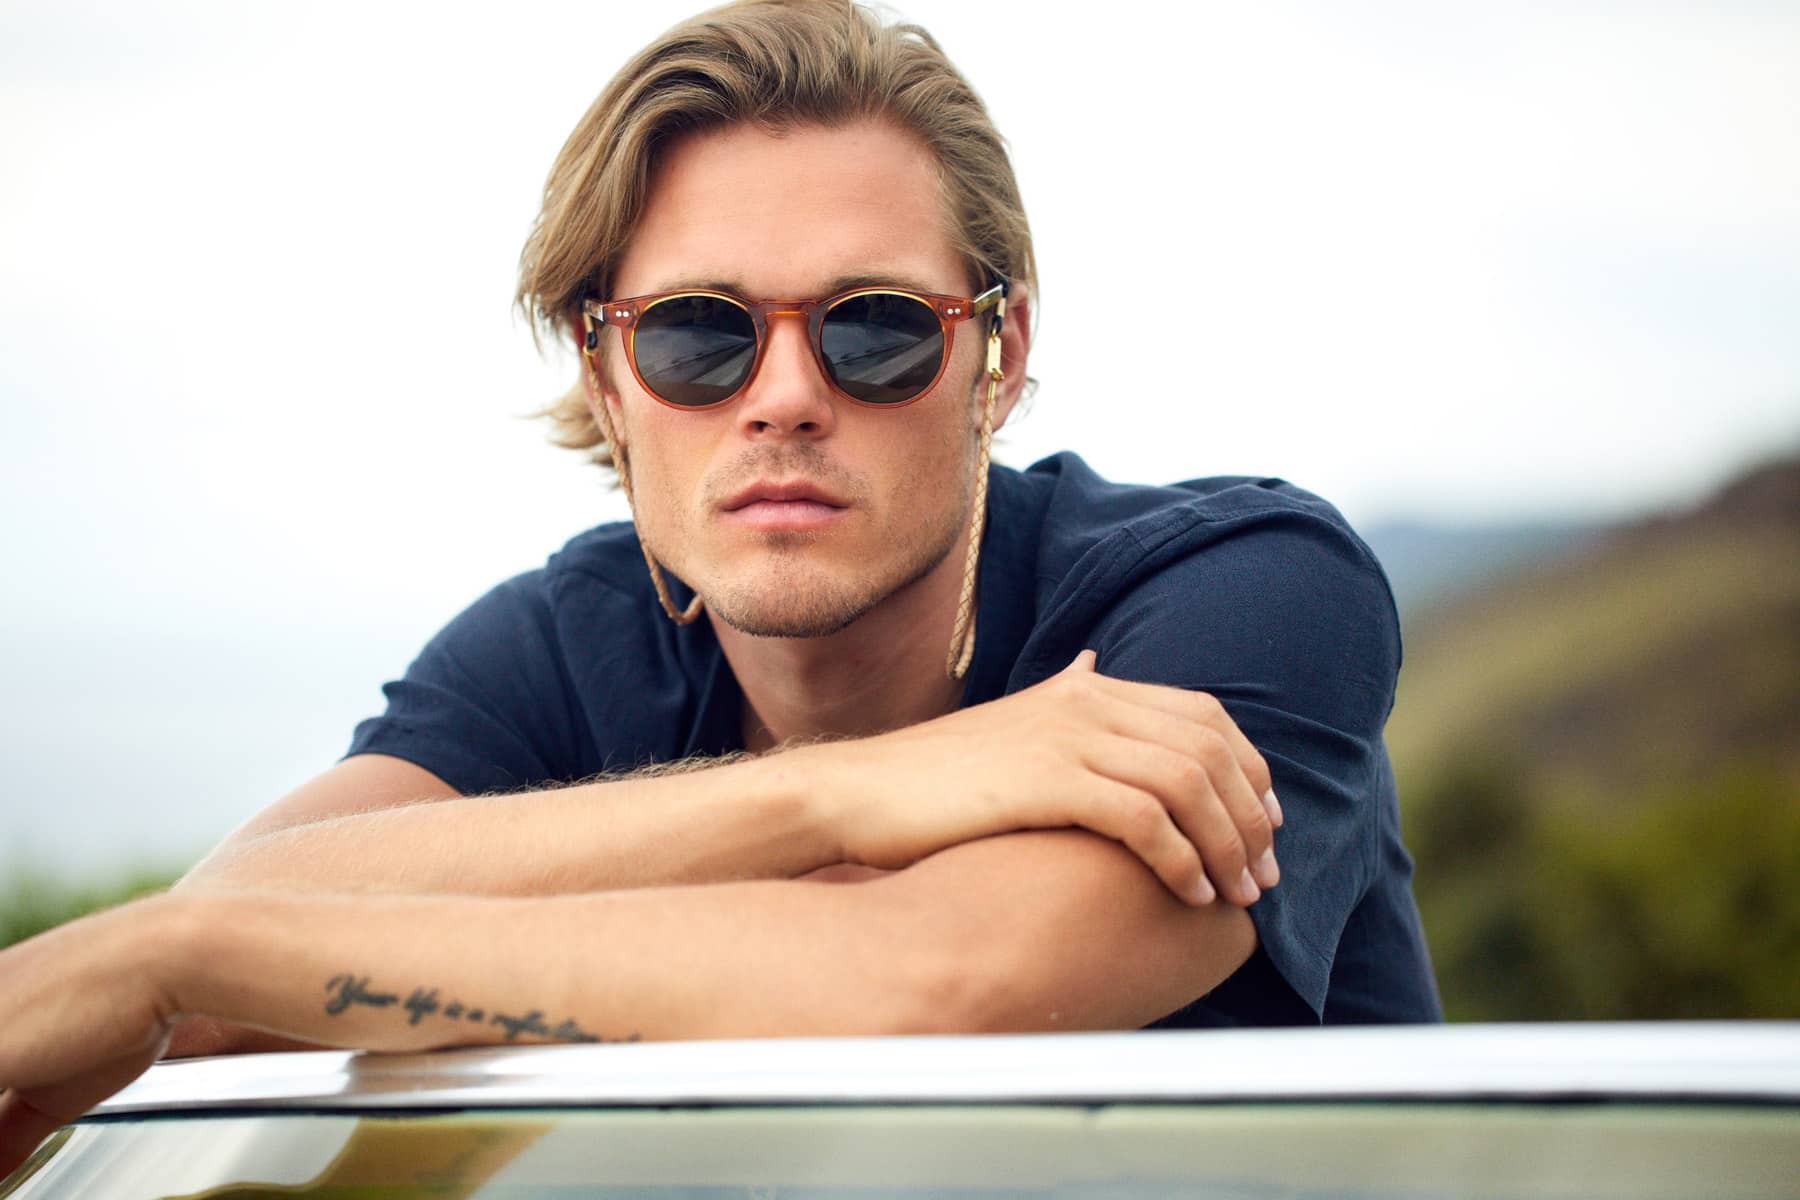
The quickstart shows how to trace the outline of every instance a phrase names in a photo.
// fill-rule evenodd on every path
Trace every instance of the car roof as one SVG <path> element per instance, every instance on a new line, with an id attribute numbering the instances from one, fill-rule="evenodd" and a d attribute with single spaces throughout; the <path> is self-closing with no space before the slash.
<path id="1" fill-rule="evenodd" d="M 94 1112 L 96 1116 L 255 1109 L 350 1111 L 585 1106 L 991 1103 L 1220 1103 L 1318 1101 L 1525 1101 L 1602 1100 L 1796 1103 L 1800 1098 L 1800 1022 L 1713 1023 L 1489 1025 L 719 1041 L 565 1046 L 482 1047 L 407 1056 L 330 1051 L 193 1059 L 160 1064 Z"/>

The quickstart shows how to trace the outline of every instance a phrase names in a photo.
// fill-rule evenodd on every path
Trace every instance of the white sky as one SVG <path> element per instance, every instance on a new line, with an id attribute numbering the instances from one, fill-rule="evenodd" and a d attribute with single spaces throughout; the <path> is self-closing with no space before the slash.
<path id="1" fill-rule="evenodd" d="M 625 56 L 689 10 L 688 4 L 112 3 L 0 0 L 0 643 L 0 765 L 9 780 L 0 851 L 62 853 L 60 828 L 154 853 L 203 841 L 330 760 L 423 638 L 488 585 L 541 559 L 580 527 L 624 514 L 593 472 L 518 416 L 562 389 L 571 366 L 540 361 L 509 305 L 517 254 L 550 162 L 574 121 Z M 1015 466 L 1072 447 L 1113 478 L 1161 481 L 1215 473 L 1278 473 L 1337 501 L 1356 521 L 1624 514 L 1693 498 L 1746 461 L 1800 443 L 1800 13 L 1792 3 L 1610 4 L 1283 3 L 1074 5 L 918 0 L 899 9 L 931 28 L 985 96 L 1012 146 L 1038 244 L 1042 280 L 1035 405 L 1000 445 Z"/>

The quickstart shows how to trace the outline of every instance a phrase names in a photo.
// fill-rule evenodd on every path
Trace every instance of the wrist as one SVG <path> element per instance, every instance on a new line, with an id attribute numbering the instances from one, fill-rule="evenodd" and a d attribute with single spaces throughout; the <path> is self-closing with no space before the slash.
<path id="1" fill-rule="evenodd" d="M 155 990 L 159 1012 L 170 1023 L 198 1015 L 220 1015 L 207 1012 L 202 999 L 207 989 L 207 971 L 230 953 L 222 940 L 237 915 L 225 910 L 227 905 L 241 904 L 244 896 L 199 889 L 168 892 L 136 903 L 146 906 L 146 930 L 135 941 L 139 967 Z"/>
<path id="2" fill-rule="evenodd" d="M 741 765 L 751 772 L 754 793 L 777 827 L 792 829 L 796 839 L 791 843 L 799 848 L 788 874 L 793 877 L 821 867 L 849 861 L 846 835 L 846 797 L 835 769 L 837 744 L 820 744 L 764 755 Z"/>
<path id="3" fill-rule="evenodd" d="M 188 986 L 188 972 L 200 956 L 191 950 L 193 918 L 191 896 L 166 892 L 128 902 L 105 916 L 116 923 L 118 935 L 111 953 L 123 969 L 149 989 L 150 1001 L 160 1022 L 170 1025 L 182 1016 L 181 996 Z"/>

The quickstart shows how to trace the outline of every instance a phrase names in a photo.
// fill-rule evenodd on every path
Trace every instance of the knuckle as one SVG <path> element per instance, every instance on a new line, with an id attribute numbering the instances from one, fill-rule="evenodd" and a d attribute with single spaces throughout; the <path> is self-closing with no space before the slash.
<path id="1" fill-rule="evenodd" d="M 1084 673 L 1074 673 L 1060 675 L 1054 680 L 1055 698 L 1060 705 L 1079 711 L 1084 711 L 1091 704 L 1094 691 L 1094 685 L 1090 676 Z"/>
<path id="2" fill-rule="evenodd" d="M 1163 873 L 1170 883 L 1174 885 L 1185 895 L 1197 887 L 1204 873 L 1204 868 L 1198 853 L 1188 848 L 1177 852 L 1173 861 Z"/>
<path id="3" fill-rule="evenodd" d="M 1234 795 L 1238 802 L 1230 815 L 1236 833 L 1244 842 L 1247 848 L 1259 851 L 1273 841 L 1273 827 L 1259 798 L 1245 791 L 1240 791 Z"/>
<path id="4" fill-rule="evenodd" d="M 1193 698 L 1195 710 L 1202 720 L 1212 721 L 1224 715 L 1223 706 L 1213 694 L 1203 691 L 1195 691 L 1190 693 Z"/>
<path id="5" fill-rule="evenodd" d="M 1245 843 L 1247 855 L 1252 852 L 1259 854 L 1273 844 L 1273 827 L 1259 801 L 1248 809 L 1240 827 L 1240 835 Z"/>
<path id="6" fill-rule="evenodd" d="M 1197 798 L 1211 791 L 1211 782 L 1208 770 L 1202 762 L 1193 758 L 1177 757 L 1172 764 L 1171 775 L 1177 797 L 1188 799 Z"/>
<path id="7" fill-rule="evenodd" d="M 1248 865 L 1249 859 L 1242 842 L 1234 837 L 1224 841 L 1216 850 L 1209 849 L 1207 857 L 1209 862 L 1215 869 L 1215 877 L 1230 883 L 1236 881 Z"/>
<path id="8" fill-rule="evenodd" d="M 1166 820 L 1166 816 L 1162 807 L 1155 798 L 1141 792 L 1134 792 L 1122 802 L 1122 821 L 1127 840 L 1147 844 L 1154 840 Z"/>
<path id="9" fill-rule="evenodd" d="M 1065 672 L 1049 676 L 1027 689 L 1014 695 L 1028 698 L 1027 702 L 1033 707 L 1055 706 L 1069 694 L 1069 675 Z M 1009 696 L 1000 701 L 1010 700 L 1015 697 Z"/>
<path id="10" fill-rule="evenodd" d="M 1243 833 L 1222 805 L 1207 813 L 1207 818 L 1202 824 L 1199 836 L 1209 861 L 1228 863 L 1234 872 L 1247 860 Z"/>
<path id="11" fill-rule="evenodd" d="M 1226 771 L 1235 764 L 1236 757 L 1228 739 L 1217 730 L 1206 728 L 1200 731 L 1195 741 L 1195 755 L 1211 774 L 1216 774 Z"/>

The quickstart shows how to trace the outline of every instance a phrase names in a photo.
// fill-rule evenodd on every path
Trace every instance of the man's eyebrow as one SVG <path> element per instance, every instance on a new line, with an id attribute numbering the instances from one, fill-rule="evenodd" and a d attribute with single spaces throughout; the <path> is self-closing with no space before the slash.
<path id="1" fill-rule="evenodd" d="M 737 281 L 717 278 L 696 276 L 683 276 L 643 294 L 654 295 L 693 290 L 725 292 L 735 295 L 743 295 L 742 285 Z"/>
<path id="2" fill-rule="evenodd" d="M 838 276 L 829 283 L 829 294 L 866 287 L 895 287 L 905 290 L 927 294 L 936 294 L 937 289 L 917 278 L 891 272 L 878 274 L 870 273 Z"/>
<path id="3" fill-rule="evenodd" d="M 915 277 L 902 272 L 864 272 L 837 276 L 811 297 L 751 297 L 741 281 L 716 277 L 688 276 L 680 277 L 644 294 L 657 295 L 690 290 L 700 290 L 722 292 L 750 299 L 782 299 L 819 298 L 865 287 L 891 287 L 924 294 L 937 294 L 936 288 Z"/>

